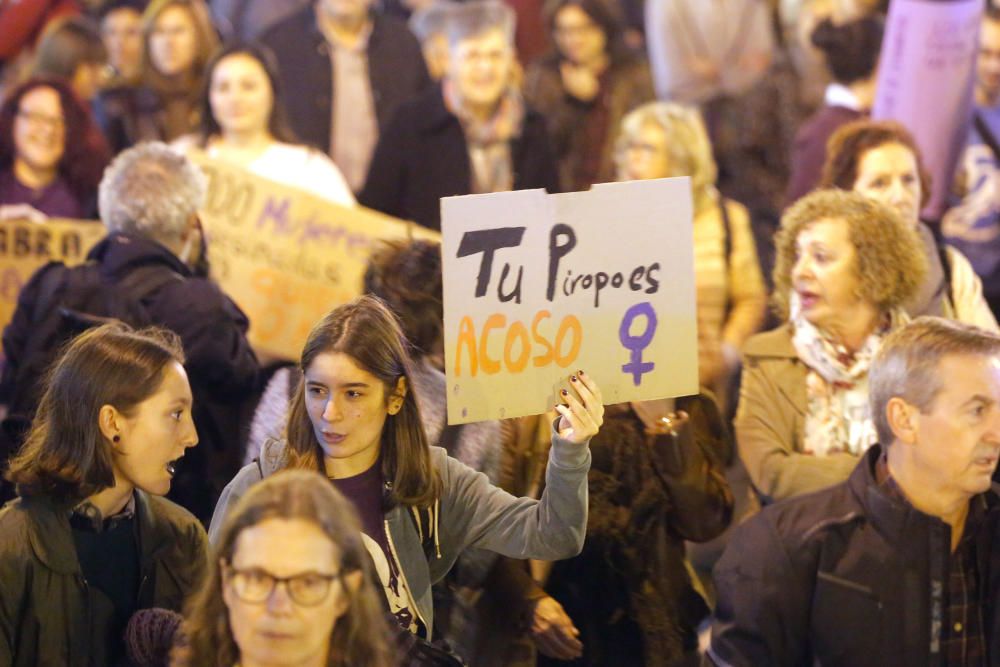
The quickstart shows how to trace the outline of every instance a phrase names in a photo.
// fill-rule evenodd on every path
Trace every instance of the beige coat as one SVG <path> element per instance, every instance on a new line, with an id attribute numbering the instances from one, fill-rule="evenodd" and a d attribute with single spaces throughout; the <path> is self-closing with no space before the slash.
<path id="1" fill-rule="evenodd" d="M 735 426 L 739 454 L 757 491 L 769 502 L 821 489 L 846 480 L 858 461 L 857 457 L 843 452 L 819 458 L 802 452 L 804 427 L 807 408 L 806 385 L 807 367 L 798 357 L 792 343 L 790 325 L 750 337 L 744 347 L 744 365 L 739 406 Z"/>

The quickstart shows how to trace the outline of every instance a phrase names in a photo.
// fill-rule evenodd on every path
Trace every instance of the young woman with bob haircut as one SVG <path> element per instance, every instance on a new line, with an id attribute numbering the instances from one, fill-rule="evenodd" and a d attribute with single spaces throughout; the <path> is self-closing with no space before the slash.
<path id="1" fill-rule="evenodd" d="M 577 372 L 562 391 L 547 472 L 547 487 L 540 501 L 514 497 L 490 484 L 486 476 L 447 456 L 446 450 L 428 445 L 411 382 L 412 364 L 397 319 L 379 299 L 366 296 L 334 309 L 313 328 L 304 347 L 300 365 L 304 377 L 291 401 L 285 440 L 268 442 L 259 460 L 245 467 L 222 493 L 210 530 L 211 542 L 219 544 L 221 525 L 232 504 L 258 481 L 283 468 L 301 468 L 321 471 L 353 502 L 361 518 L 365 544 L 373 560 L 390 610 L 401 627 L 428 638 L 433 636 L 432 584 L 443 579 L 463 551 L 474 546 L 512 557 L 554 560 L 575 555 L 582 547 L 586 524 L 587 474 L 591 460 L 587 444 L 604 419 L 600 390 L 586 374 Z"/>
<path id="2" fill-rule="evenodd" d="M 234 665 L 295 665 L 299 667 L 388 667 L 395 664 L 389 652 L 392 640 L 373 579 L 358 520 L 351 504 L 317 472 L 303 470 L 289 470 L 275 474 L 249 490 L 232 509 L 221 530 L 206 584 L 189 604 L 186 627 L 187 646 L 175 652 L 174 667 L 230 667 Z"/>
<path id="3" fill-rule="evenodd" d="M 192 400 L 179 338 L 163 329 L 133 330 L 117 322 L 92 329 L 74 339 L 52 370 L 29 436 L 7 473 L 21 497 L 0 511 L 0 664 L 22 666 L 47 664 L 76 665 L 118 665 L 124 654 L 123 632 L 133 612 L 155 607 L 180 611 L 186 597 L 199 585 L 206 565 L 207 546 L 204 530 L 190 513 L 162 497 L 169 491 L 176 461 L 199 440 L 191 416 Z"/>

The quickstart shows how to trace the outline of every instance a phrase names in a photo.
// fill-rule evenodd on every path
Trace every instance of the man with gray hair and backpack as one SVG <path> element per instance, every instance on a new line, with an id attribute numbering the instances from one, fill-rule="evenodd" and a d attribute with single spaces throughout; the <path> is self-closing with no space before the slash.
<path id="1" fill-rule="evenodd" d="M 162 143 L 143 143 L 120 154 L 106 170 L 99 189 L 100 214 L 109 234 L 92 249 L 84 266 L 70 268 L 57 261 L 40 268 L 22 290 L 14 316 L 2 336 L 6 365 L 0 386 L 0 397 L 10 405 L 3 435 L 9 449 L 17 446 L 41 396 L 43 376 L 62 345 L 80 331 L 111 318 L 137 326 L 153 324 L 169 328 L 181 337 L 187 361 L 185 365 L 194 395 L 194 419 L 202 446 L 192 451 L 175 477 L 171 497 L 205 521 L 210 516 L 220 490 L 239 467 L 243 408 L 257 387 L 258 361 L 246 338 L 248 319 L 207 275 L 207 257 L 197 213 L 206 195 L 206 178 L 194 164 Z"/>

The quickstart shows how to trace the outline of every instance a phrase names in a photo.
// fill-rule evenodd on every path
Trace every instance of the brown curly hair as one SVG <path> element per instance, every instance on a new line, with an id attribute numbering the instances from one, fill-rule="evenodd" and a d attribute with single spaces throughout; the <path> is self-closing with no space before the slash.
<path id="1" fill-rule="evenodd" d="M 17 156 L 13 133 L 13 127 L 20 108 L 20 102 L 25 95 L 38 88 L 51 88 L 59 96 L 65 129 L 64 150 L 57 167 L 59 175 L 64 178 L 76 197 L 84 201 L 93 200 L 105 168 L 112 159 L 104 138 L 86 106 L 74 94 L 67 83 L 60 79 L 47 77 L 35 77 L 25 81 L 10 91 L 0 107 L 0 171 L 11 168 Z"/>
<path id="2" fill-rule="evenodd" d="M 433 352 L 443 336 L 443 297 L 441 248 L 439 243 L 426 240 L 385 240 L 375 249 L 368 262 L 363 281 L 363 292 L 379 297 L 390 307 L 398 319 L 404 334 L 411 346 L 411 353 L 417 360 Z"/>
<path id="3" fill-rule="evenodd" d="M 799 200 L 784 213 L 775 240 L 776 260 L 773 276 L 775 286 L 772 300 L 775 311 L 783 319 L 787 319 L 789 312 L 789 299 L 792 286 L 792 270 L 797 258 L 796 241 L 801 232 L 818 221 L 830 219 L 843 221 L 848 227 L 850 240 L 856 251 L 856 272 L 859 277 L 859 296 L 873 304 L 882 312 L 900 306 L 913 296 L 924 280 L 927 272 L 927 260 L 917 231 L 902 218 L 898 212 L 861 194 L 836 189 L 816 190 Z"/>
<path id="4" fill-rule="evenodd" d="M 858 120 L 841 126 L 827 141 L 826 156 L 819 187 L 824 188 L 836 187 L 845 190 L 853 190 L 858 177 L 859 164 L 866 152 L 887 144 L 899 144 L 906 147 L 914 154 L 921 188 L 921 208 L 926 204 L 931 192 L 930 176 L 924 166 L 920 150 L 912 134 L 901 124 L 895 121 Z"/>

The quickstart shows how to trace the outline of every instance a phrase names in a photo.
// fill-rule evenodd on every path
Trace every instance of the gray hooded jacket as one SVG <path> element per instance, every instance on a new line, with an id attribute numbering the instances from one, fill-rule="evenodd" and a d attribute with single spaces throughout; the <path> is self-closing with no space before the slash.
<path id="1" fill-rule="evenodd" d="M 553 430 L 544 494 L 540 499 L 517 498 L 492 485 L 486 476 L 449 457 L 443 448 L 431 447 L 431 459 L 442 479 L 442 494 L 434 508 L 432 536 L 435 544 L 434 553 L 425 555 L 414 517 L 407 517 L 407 507 L 396 506 L 384 515 L 387 537 L 417 607 L 416 612 L 433 638 L 433 608 L 431 585 L 443 579 L 463 551 L 471 547 L 483 548 L 510 557 L 522 559 L 558 560 L 578 555 L 583 546 L 587 522 L 588 492 L 587 476 L 591 461 L 588 444 L 577 445 L 560 437 Z M 231 506 L 255 483 L 281 469 L 284 458 L 284 441 L 269 441 L 258 463 L 246 465 L 224 489 L 214 513 L 209 530 L 209 541 L 216 545 L 224 519 Z"/>

